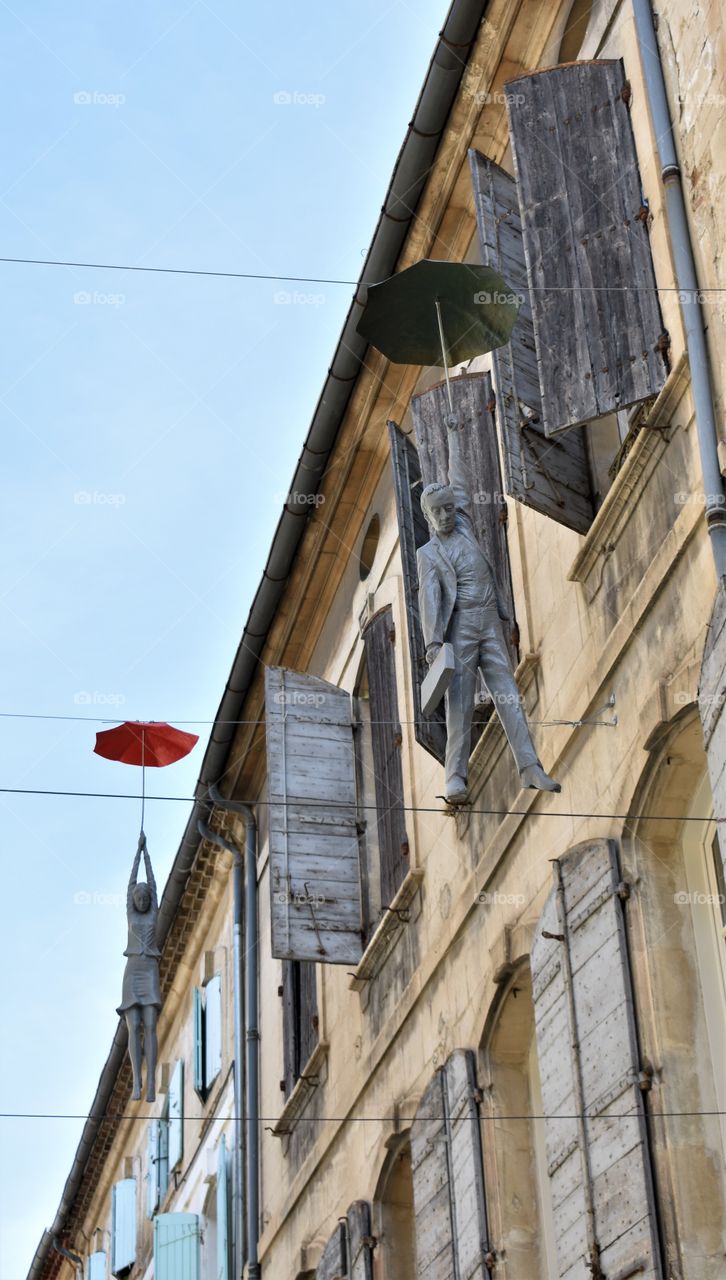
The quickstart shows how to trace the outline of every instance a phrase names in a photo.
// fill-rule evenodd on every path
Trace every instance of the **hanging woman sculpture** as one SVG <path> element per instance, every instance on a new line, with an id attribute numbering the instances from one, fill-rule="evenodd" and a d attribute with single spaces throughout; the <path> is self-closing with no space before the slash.
<path id="1" fill-rule="evenodd" d="M 146 1059 L 146 1101 L 155 1101 L 155 1076 L 157 1053 L 157 1021 L 161 1003 L 159 964 L 160 953 L 156 938 L 158 911 L 156 887 L 145 837 L 142 831 L 131 873 L 127 894 L 128 941 L 124 954 L 127 958 L 123 981 L 122 1000 L 117 1012 L 126 1016 L 129 1051 L 133 1073 L 133 1100 L 141 1098 L 142 1027 L 143 1031 L 143 1055 Z M 145 864 L 146 882 L 137 883 L 137 878 L 142 852 Z"/>

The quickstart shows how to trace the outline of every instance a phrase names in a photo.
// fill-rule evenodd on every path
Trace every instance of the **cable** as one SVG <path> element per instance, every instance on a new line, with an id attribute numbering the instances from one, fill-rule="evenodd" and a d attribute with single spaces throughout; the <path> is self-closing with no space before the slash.
<path id="1" fill-rule="evenodd" d="M 549 816 L 563 818 L 653 821 L 698 822 L 726 823 L 726 818 L 718 818 L 713 815 L 683 815 L 575 812 L 567 811 L 538 811 L 532 814 L 531 810 L 481 809 L 462 805 L 456 807 L 467 813 L 486 816 L 530 816 L 540 817 Z M 114 793 L 24 788 L 0 787 L 0 794 L 10 794 L 80 798 L 107 798 L 139 801 L 142 797 L 137 793 Z M 146 794 L 146 800 L 177 802 L 193 804 L 203 797 Z M 438 806 L 400 805 L 401 811 L 415 813 L 444 813 L 448 811 Z M 250 807 L 265 805 L 269 806 L 282 802 L 266 799 L 240 801 Z M 295 800 L 296 806 L 320 808 L 320 801 Z M 378 812 L 378 805 L 357 805 L 358 810 Z M 325 801 L 325 808 L 336 808 L 335 802 Z M 342 804 L 337 806 L 346 810 L 351 806 Z"/>
<path id="2" fill-rule="evenodd" d="M 126 723 L 123 717 L 78 716 L 38 713 L 18 713 L 0 712 L 0 718 L 77 722 L 86 723 L 117 724 Z M 142 722 L 149 724 L 165 724 L 171 722 L 177 725 L 193 725 L 200 726 L 223 725 L 258 726 L 267 724 L 266 718 L 252 719 L 209 720 L 201 719 L 183 719 L 175 717 L 170 717 L 164 720 L 150 720 Z M 608 727 L 616 727 L 616 722 L 612 720 L 592 720 L 586 719 L 541 721 L 529 719 L 529 723 L 540 726 L 570 726 L 574 727 L 600 725 Z M 424 719 L 408 721 L 397 718 L 393 720 L 367 720 L 366 723 L 372 725 L 427 725 L 431 722 Z"/>
<path id="3" fill-rule="evenodd" d="M 229 278 L 267 281 L 356 286 L 358 282 L 349 280 L 325 278 L 297 277 L 299 276 L 223 271 L 212 271 L 199 269 L 169 268 L 122 264 L 31 259 L 8 257 L 0 257 L 0 262 L 13 264 L 57 266 L 64 267 L 166 274 L 177 274 L 208 277 Z"/>
<path id="4" fill-rule="evenodd" d="M 540 1120 L 570 1120 L 583 1118 L 592 1121 L 601 1120 L 607 1124 L 613 1119 L 639 1121 L 638 1112 L 630 1111 L 626 1113 L 609 1113 L 599 1115 L 587 1113 L 583 1115 L 558 1113 L 553 1115 L 535 1114 L 481 1114 L 482 1120 L 519 1120 L 523 1121 Z M 386 1116 L 300 1116 L 295 1118 L 295 1123 L 389 1123 L 391 1118 L 390 1114 Z M 89 1117 L 80 1113 L 46 1113 L 6 1112 L 0 1114 L 0 1119 L 79 1120 L 87 1121 Z M 718 1110 L 690 1111 L 650 1111 L 649 1116 L 662 1118 L 721 1117 L 726 1113 Z M 157 1120 L 158 1116 L 151 1114 L 135 1115 L 119 1112 L 92 1118 L 100 1123 L 104 1120 L 145 1122 Z M 224 1115 L 220 1112 L 206 1112 L 202 1115 L 177 1117 L 184 1123 L 201 1123 L 216 1118 L 235 1120 L 239 1117 Z M 258 1117 L 260 1123 L 277 1124 L 282 1117 Z M 417 1117 L 398 1117 L 399 1123 L 412 1123 Z M 250 1117 L 240 1116 L 241 1123 L 247 1123 Z M 444 1117 L 426 1116 L 427 1120 Z"/>

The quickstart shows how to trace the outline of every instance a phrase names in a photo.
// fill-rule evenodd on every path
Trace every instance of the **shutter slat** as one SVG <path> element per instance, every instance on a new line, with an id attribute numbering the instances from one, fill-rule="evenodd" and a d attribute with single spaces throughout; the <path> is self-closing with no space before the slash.
<path id="1" fill-rule="evenodd" d="M 198 1215 L 187 1213 L 158 1214 L 154 1221 L 154 1280 L 200 1280 L 200 1228 Z"/>
<path id="2" fill-rule="evenodd" d="M 420 507 L 421 484 L 421 470 L 415 444 L 397 428 L 396 424 L 389 421 L 388 425 L 395 494 L 407 622 L 416 741 L 440 762 L 444 762 L 446 743 L 445 713 L 443 707 L 438 708 L 432 717 L 424 719 L 421 707 L 420 685 L 428 670 L 419 613 L 416 552 L 429 538 L 428 527 Z"/>
<path id="3" fill-rule="evenodd" d="M 136 1253 L 136 1178 L 129 1178 L 117 1182 L 113 1185 L 112 1200 L 112 1273 L 117 1276 L 126 1274 L 135 1261 Z"/>
<path id="4" fill-rule="evenodd" d="M 555 67 L 511 81 L 507 99 L 514 165 L 517 178 L 546 436 L 658 395 L 666 379 L 666 364 L 656 345 L 663 331 L 647 228 L 637 217 L 642 201 L 637 155 L 627 107 L 622 95 L 625 80 L 621 61 L 596 61 Z"/>
<path id="5" fill-rule="evenodd" d="M 222 1066 L 222 1027 L 221 974 L 215 974 L 205 985 L 204 1052 L 204 1084 L 207 1091 L 219 1074 Z"/>
<path id="6" fill-rule="evenodd" d="M 184 1065 L 183 1060 L 179 1059 L 176 1063 L 169 1086 L 168 1095 L 168 1170 L 171 1171 L 181 1160 L 183 1153 L 183 1121 L 184 1107 L 183 1103 Z"/>
<path id="7" fill-rule="evenodd" d="M 381 899 L 384 906 L 389 905 L 405 877 L 407 866 L 403 850 L 407 843 L 401 752 L 401 729 L 398 720 L 398 699 L 394 646 L 392 642 L 392 611 L 389 607 L 376 614 L 363 633 L 368 676 L 372 746 L 380 865 Z"/>
<path id="8" fill-rule="evenodd" d="M 542 400 L 536 356 L 531 304 L 516 183 L 510 175 L 473 149 L 469 153 L 482 263 L 500 271 L 522 302 L 509 343 L 492 352 L 492 368 L 506 492 L 517 500 L 581 533 L 587 532 L 595 516 L 584 431 L 577 427 L 554 440 L 546 439 L 542 417 Z"/>
<path id="9" fill-rule="evenodd" d="M 350 695 L 316 676 L 269 667 L 265 674 L 267 761 L 270 808 L 270 862 L 272 955 L 278 958 L 356 964 L 362 953 L 360 869 L 358 851 L 356 780 Z"/>
<path id="10" fill-rule="evenodd" d="M 655 1204 L 642 1095 L 638 1085 L 638 1046 L 623 908 L 616 890 L 620 879 L 616 846 L 607 840 L 596 840 L 577 847 L 560 861 L 562 898 L 553 890 L 540 918 L 531 954 L 536 1033 L 544 1113 L 547 1155 L 561 1277 L 578 1274 L 588 1250 L 586 1188 L 591 1185 L 596 1241 L 605 1275 L 630 1274 L 629 1269 L 641 1258 L 643 1280 L 661 1280 Z M 580 1096 L 585 1122 L 586 1151 L 582 1151 L 577 1116 Z M 570 997 L 574 1010 L 574 1026 L 570 1012 Z M 565 941 L 549 936 L 564 933 Z"/>

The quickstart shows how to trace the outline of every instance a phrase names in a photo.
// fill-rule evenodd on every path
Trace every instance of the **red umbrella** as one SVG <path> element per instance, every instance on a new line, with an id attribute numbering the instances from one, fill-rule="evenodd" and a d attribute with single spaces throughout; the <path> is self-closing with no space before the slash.
<path id="1" fill-rule="evenodd" d="M 127 722 L 110 729 L 96 733 L 94 752 L 105 758 L 142 767 L 142 794 L 141 831 L 143 836 L 145 800 L 145 767 L 163 767 L 178 761 L 189 753 L 198 741 L 198 735 L 185 732 L 163 722 Z"/>
<path id="2" fill-rule="evenodd" d="M 197 743 L 198 736 L 175 728 L 164 722 L 125 722 L 113 728 L 97 733 L 94 751 L 102 757 L 128 764 L 146 767 L 163 767 L 175 762 L 187 755 Z"/>

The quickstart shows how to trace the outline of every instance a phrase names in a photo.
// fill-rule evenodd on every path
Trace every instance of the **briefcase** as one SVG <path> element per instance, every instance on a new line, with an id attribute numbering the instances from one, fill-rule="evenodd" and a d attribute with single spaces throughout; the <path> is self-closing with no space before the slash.
<path id="1" fill-rule="evenodd" d="M 451 682 L 454 673 L 455 663 L 453 647 L 451 643 L 445 642 L 441 647 L 435 659 L 421 685 L 421 694 L 422 712 L 424 716 L 431 716 L 440 703 Z"/>

